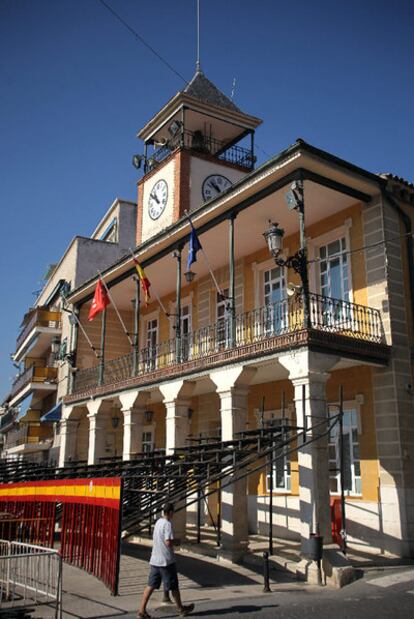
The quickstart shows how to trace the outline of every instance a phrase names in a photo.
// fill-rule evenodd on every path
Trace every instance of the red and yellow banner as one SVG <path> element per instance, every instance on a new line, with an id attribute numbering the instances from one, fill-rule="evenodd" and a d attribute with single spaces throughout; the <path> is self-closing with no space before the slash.
<path id="1" fill-rule="evenodd" d="M 116 509 L 120 510 L 121 484 L 121 478 L 85 478 L 83 479 L 72 479 L 23 482 L 8 484 L 0 484 L 0 502 L 19 501 L 17 502 L 34 501 L 68 503 L 83 503 Z"/>

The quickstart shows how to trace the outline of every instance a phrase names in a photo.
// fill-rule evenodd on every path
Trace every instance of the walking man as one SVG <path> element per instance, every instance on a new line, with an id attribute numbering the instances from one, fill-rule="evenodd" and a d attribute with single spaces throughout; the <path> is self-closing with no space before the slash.
<path id="1" fill-rule="evenodd" d="M 179 589 L 175 555 L 173 547 L 174 541 L 172 525 L 171 521 L 174 513 L 174 506 L 170 503 L 165 503 L 163 510 L 163 517 L 158 519 L 155 525 L 153 535 L 153 544 L 152 553 L 150 559 L 150 570 L 148 583 L 144 590 L 141 601 L 140 607 L 137 614 L 137 619 L 153 619 L 146 611 L 147 604 L 154 590 L 160 588 L 161 582 L 163 582 L 164 590 L 170 590 L 180 616 L 186 616 L 191 613 L 194 608 L 194 604 L 183 606 Z"/>

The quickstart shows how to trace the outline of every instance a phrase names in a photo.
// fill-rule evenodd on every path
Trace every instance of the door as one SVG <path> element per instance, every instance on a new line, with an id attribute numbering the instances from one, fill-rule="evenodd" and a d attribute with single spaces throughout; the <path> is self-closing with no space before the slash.
<path id="1" fill-rule="evenodd" d="M 157 365 L 157 355 L 158 333 L 158 319 L 154 319 L 148 320 L 147 324 L 146 341 L 145 357 L 144 361 L 145 361 L 147 371 L 155 369 Z"/>
<path id="2" fill-rule="evenodd" d="M 336 329 L 350 329 L 352 319 L 350 302 L 349 261 L 348 259 L 346 237 L 342 237 L 327 244 L 319 248 L 320 282 L 320 286 L 322 298 L 318 314 L 322 314 L 322 322 L 323 326 L 332 327 Z"/>
<path id="3" fill-rule="evenodd" d="M 216 306 L 217 328 L 216 337 L 217 349 L 220 350 L 228 347 L 230 343 L 230 330 L 231 326 L 230 319 L 231 318 L 228 295 L 229 297 L 229 289 L 227 288 L 223 290 L 224 299 L 219 293 L 216 293 Z"/>
<path id="4" fill-rule="evenodd" d="M 181 345 L 182 349 L 181 358 L 182 361 L 186 361 L 189 359 L 191 348 L 191 311 L 190 306 L 191 305 L 187 304 L 182 307 L 181 312 L 181 338 L 182 340 Z"/>
<path id="5" fill-rule="evenodd" d="M 281 333 L 287 325 L 287 303 L 285 287 L 285 281 L 283 269 L 279 267 L 275 267 L 264 272 L 264 325 L 266 335 L 276 335 Z"/>

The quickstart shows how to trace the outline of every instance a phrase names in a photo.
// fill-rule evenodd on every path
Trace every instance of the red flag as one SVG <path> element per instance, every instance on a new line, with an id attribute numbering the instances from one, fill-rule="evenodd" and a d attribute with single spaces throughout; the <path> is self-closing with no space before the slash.
<path id="1" fill-rule="evenodd" d="M 97 283 L 91 307 L 89 312 L 88 319 L 90 321 L 99 313 L 103 311 L 110 302 L 107 292 L 104 287 L 100 278 Z"/>

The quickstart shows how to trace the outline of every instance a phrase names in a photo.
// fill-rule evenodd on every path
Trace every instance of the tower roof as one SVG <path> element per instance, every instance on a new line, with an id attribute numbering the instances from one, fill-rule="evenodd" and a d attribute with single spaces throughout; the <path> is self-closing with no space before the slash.
<path id="1" fill-rule="evenodd" d="M 195 74 L 189 83 L 165 104 L 163 108 L 149 120 L 136 136 L 144 140 L 159 138 L 166 138 L 165 131 L 165 125 L 175 119 L 181 120 L 180 110 L 185 106 L 195 122 L 190 121 L 189 131 L 197 129 L 196 125 L 203 114 L 207 114 L 218 122 L 227 123 L 226 136 L 230 141 L 235 139 L 238 133 L 242 133 L 246 130 L 253 130 L 263 121 L 243 112 L 233 103 L 231 99 L 219 90 L 204 74 L 201 70 L 197 69 Z M 231 125 L 233 127 L 232 132 L 228 130 Z M 219 133 L 223 133 L 223 125 Z"/>
<path id="2" fill-rule="evenodd" d="M 188 95 L 201 101 L 226 109 L 239 112 L 241 111 L 232 101 L 232 100 L 219 90 L 204 74 L 201 70 L 197 70 L 193 78 L 182 91 Z"/>

